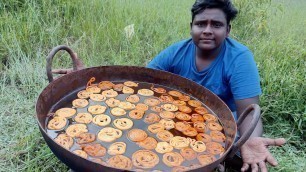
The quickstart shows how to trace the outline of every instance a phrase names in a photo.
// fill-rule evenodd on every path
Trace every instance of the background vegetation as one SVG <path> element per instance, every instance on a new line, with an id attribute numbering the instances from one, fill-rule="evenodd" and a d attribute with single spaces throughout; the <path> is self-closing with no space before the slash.
<path id="1" fill-rule="evenodd" d="M 178 1 L 170 0 L 102 0 L 93 0 L 89 1 L 77 0 L 1 0 L 0 5 L 0 136 L 0 171 L 66 171 L 67 167 L 56 158 L 45 143 L 39 132 L 35 119 L 35 105 L 38 95 L 48 83 L 46 79 L 45 68 L 46 63 L 45 58 L 53 47 L 60 44 L 65 44 L 71 46 L 83 60 L 87 67 L 102 65 L 135 65 L 144 66 L 149 61 L 160 51 L 172 43 L 189 37 L 190 8 L 195 0 L 182 0 Z M 281 0 L 233 0 L 240 11 L 239 16 L 233 24 L 232 37 L 246 44 L 254 52 L 262 81 L 263 94 L 260 99 L 265 127 L 265 135 L 271 137 L 285 137 L 289 142 L 281 148 L 273 148 L 272 152 L 278 160 L 279 166 L 275 168 L 270 168 L 270 171 L 303 171 L 306 167 L 305 139 L 306 119 L 306 23 L 305 0 L 293 0 L 289 1 Z M 69 58 L 65 53 L 60 53 L 55 60 L 54 68 L 62 68 L 71 66 Z M 130 39 L 126 39 L 123 28 L 130 24 L 135 24 L 135 35 Z"/>

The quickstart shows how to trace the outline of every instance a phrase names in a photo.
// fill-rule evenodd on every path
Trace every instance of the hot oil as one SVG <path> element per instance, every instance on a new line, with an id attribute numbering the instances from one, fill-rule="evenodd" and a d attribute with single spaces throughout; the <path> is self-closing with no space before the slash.
<path id="1" fill-rule="evenodd" d="M 128 130 L 122 130 L 122 136 L 116 140 L 110 143 L 100 141 L 98 138 L 93 143 L 98 143 L 102 145 L 107 149 L 113 142 L 125 142 L 127 146 L 126 151 L 123 155 L 131 159 L 133 153 L 139 150 L 144 150 L 140 147 L 134 142 L 129 140 L 127 136 Z M 160 140 L 152 133 L 147 130 L 149 124 L 148 124 L 143 121 L 146 115 L 153 113 L 158 113 L 151 110 L 150 106 L 141 120 L 136 120 L 129 117 L 128 112 L 129 114 L 130 110 L 126 110 L 127 114 L 120 117 L 123 117 L 131 119 L 134 123 L 132 128 L 136 128 L 140 129 L 145 130 L 149 137 L 154 137 L 158 142 L 162 140 Z M 72 107 L 71 102 L 77 98 L 77 93 L 80 91 L 85 89 L 85 87 L 80 89 L 65 97 L 55 105 L 54 105 L 50 111 L 50 113 L 54 113 L 57 110 L 64 107 Z M 112 123 L 117 117 L 113 116 L 110 112 L 111 108 L 106 105 L 105 101 L 99 102 L 93 101 L 88 98 L 89 105 L 83 108 L 76 108 L 77 113 L 86 112 L 88 107 L 92 105 L 102 105 L 107 107 L 106 111 L 103 113 L 110 116 L 112 121 L 109 125 L 105 126 L 106 127 L 111 127 L 116 128 Z M 137 94 L 139 89 L 149 89 L 153 85 L 150 83 L 139 82 L 138 87 L 130 87 L 134 89 L 134 94 L 136 94 L 140 97 L 140 101 L 137 103 L 143 103 L 145 99 L 153 97 L 144 96 Z M 48 134 L 52 139 L 56 138 L 58 134 L 64 133 L 68 125 L 75 124 L 74 117 L 77 115 L 75 115 L 70 118 L 68 118 L 68 122 L 64 129 L 60 130 L 51 130 L 47 129 Z M 151 150 L 159 156 L 159 162 L 152 170 L 172 171 L 172 169 L 164 164 L 162 160 L 163 158 L 163 154 L 158 153 L 154 150 Z M 91 122 L 90 124 L 87 124 L 88 132 L 97 135 L 100 130 L 104 127 L 99 126 L 96 125 Z M 180 165 L 188 167 L 199 163 L 197 159 L 190 161 L 186 160 Z M 126 98 L 131 94 L 123 94 L 122 92 L 118 92 L 118 96 L 114 98 L 122 101 L 126 101 Z M 185 135 L 175 129 L 171 129 L 170 132 L 175 136 L 181 136 L 186 137 Z M 74 144 L 69 151 L 73 151 L 82 148 L 76 143 L 76 139 L 74 137 Z M 154 88 L 160 87 L 166 89 L 168 93 L 168 91 L 175 90 L 161 85 L 154 84 Z M 99 157 L 104 161 L 107 161 L 111 156 L 107 154 L 103 158 Z M 160 97 L 162 94 L 154 92 L 154 97 Z M 202 105 L 208 109 L 210 113 L 216 115 L 206 106 L 203 104 Z M 52 119 L 52 117 L 46 119 L 46 123 Z M 177 122 L 181 120 L 175 118 L 173 122 Z M 176 149 L 173 149 L 173 152 L 180 152 Z M 217 154 L 215 157 L 217 159 L 221 157 Z M 187 106 L 193 109 L 188 103 L 186 103 Z M 121 83 L 123 82 L 112 82 L 115 84 Z M 190 114 L 196 113 L 194 109 Z M 192 100 L 193 99 L 197 100 L 189 94 Z M 160 106 L 166 103 L 162 103 L 157 106 L 161 107 Z M 173 96 L 171 96 L 176 100 L 179 99 Z M 211 132 L 209 131 L 204 132 L 208 134 Z M 222 144 L 223 148 L 225 145 L 223 142 Z M 196 137 L 189 137 L 194 139 Z M 96 156 L 91 158 L 97 158 Z M 204 152 L 199 154 L 204 154 Z M 185 93 L 182 94 L 186 95 Z"/>

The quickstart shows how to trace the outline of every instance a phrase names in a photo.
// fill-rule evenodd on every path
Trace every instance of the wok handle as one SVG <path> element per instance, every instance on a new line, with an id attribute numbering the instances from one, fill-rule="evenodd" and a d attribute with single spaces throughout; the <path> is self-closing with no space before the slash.
<path id="1" fill-rule="evenodd" d="M 77 64 L 77 57 L 76 55 L 71 48 L 65 45 L 60 45 L 55 47 L 54 47 L 49 54 L 47 58 L 47 62 L 46 69 L 49 82 L 49 83 L 53 81 L 54 80 L 52 72 L 52 62 L 53 58 L 58 51 L 63 50 L 67 51 L 69 53 L 73 63 L 73 71 L 79 70 Z"/>
<path id="2" fill-rule="evenodd" d="M 253 132 L 260 118 L 260 109 L 259 105 L 255 104 L 252 104 L 246 108 L 240 116 L 237 122 L 238 130 L 240 127 L 240 126 L 247 116 L 253 111 L 254 111 L 253 116 L 251 117 L 253 117 L 251 121 L 249 126 L 250 126 L 248 130 L 244 132 L 237 142 L 234 144 L 232 148 L 230 153 L 229 154 L 229 158 L 232 158 L 240 148 L 249 138 Z"/>

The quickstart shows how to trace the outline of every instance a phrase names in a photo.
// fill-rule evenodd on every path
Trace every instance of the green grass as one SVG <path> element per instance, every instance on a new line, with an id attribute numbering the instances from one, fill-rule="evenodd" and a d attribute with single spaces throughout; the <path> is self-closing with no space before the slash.
<path id="1" fill-rule="evenodd" d="M 46 57 L 52 48 L 57 45 L 64 44 L 71 46 L 83 60 L 87 67 L 102 65 L 136 65 L 143 66 L 160 51 L 172 43 L 189 37 L 190 8 L 194 0 L 180 0 L 179 2 L 170 0 L 132 0 L 105 0 L 101 1 L 63 0 L 46 1 L 32 0 L 5 0 L 0 2 L 0 129 L 0 171 L 64 171 L 68 168 L 56 158 L 45 143 L 38 129 L 35 119 L 35 105 L 38 95 L 47 84 L 45 72 Z M 274 0 L 270 6 L 269 0 L 235 0 L 236 5 L 242 11 L 233 25 L 232 36 L 247 45 L 254 53 L 259 69 L 262 82 L 263 95 L 261 97 L 261 102 L 266 136 L 273 137 L 284 137 L 289 141 L 284 147 L 271 149 L 280 164 L 277 168 L 270 168 L 270 171 L 303 171 L 306 167 L 305 139 L 306 115 L 306 38 L 306 13 L 304 9 L 306 1 L 302 0 Z M 55 58 L 54 68 L 67 67 L 71 66 L 69 58 L 66 53 L 60 53 Z M 125 37 L 123 29 L 130 24 L 135 24 L 135 34 L 130 40 Z"/>

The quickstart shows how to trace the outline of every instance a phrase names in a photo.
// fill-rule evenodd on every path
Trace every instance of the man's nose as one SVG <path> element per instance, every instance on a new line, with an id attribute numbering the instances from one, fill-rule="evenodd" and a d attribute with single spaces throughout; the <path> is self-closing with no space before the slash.
<path id="1" fill-rule="evenodd" d="M 201 33 L 206 34 L 211 34 L 212 33 L 212 29 L 210 25 L 207 25 L 203 30 L 203 32 Z"/>

